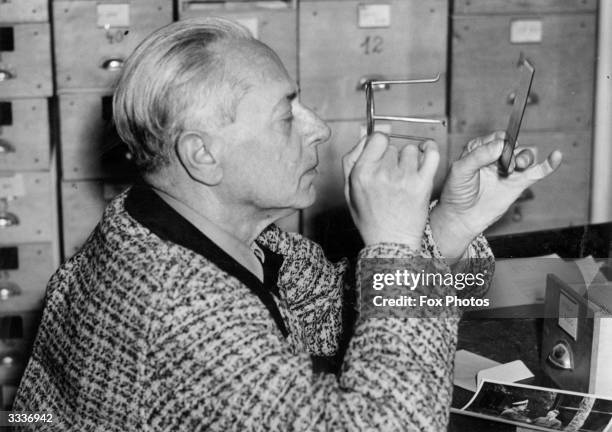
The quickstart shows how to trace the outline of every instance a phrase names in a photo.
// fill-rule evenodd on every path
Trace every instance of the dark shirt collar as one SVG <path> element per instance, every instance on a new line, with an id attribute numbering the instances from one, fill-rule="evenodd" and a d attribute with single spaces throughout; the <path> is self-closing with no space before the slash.
<path id="1" fill-rule="evenodd" d="M 187 248 L 204 257 L 222 270 L 241 281 L 246 286 L 259 298 L 269 311 L 284 337 L 289 334 L 284 321 L 272 294 L 279 296 L 279 290 L 277 285 L 278 275 L 283 262 L 283 257 L 263 246 L 259 245 L 265 255 L 265 259 L 263 263 L 264 279 L 263 283 L 253 274 L 218 246 L 170 206 L 146 184 L 140 183 L 135 185 L 129 190 L 125 203 L 125 208 L 129 215 L 163 240 L 172 242 Z"/>

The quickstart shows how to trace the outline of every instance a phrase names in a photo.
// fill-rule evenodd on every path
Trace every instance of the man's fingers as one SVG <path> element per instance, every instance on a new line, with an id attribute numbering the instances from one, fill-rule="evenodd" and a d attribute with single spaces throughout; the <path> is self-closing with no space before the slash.
<path id="1" fill-rule="evenodd" d="M 526 176 L 530 181 L 535 182 L 540 180 L 546 177 L 555 171 L 560 165 L 562 161 L 562 154 L 559 150 L 554 150 L 548 157 L 545 161 L 529 168 L 525 172 Z"/>
<path id="2" fill-rule="evenodd" d="M 464 173 L 471 176 L 481 168 L 491 164 L 499 159 L 503 148 L 504 143 L 503 139 L 495 139 L 495 140 L 485 145 L 480 146 L 460 159 L 454 164 Z"/>
<path id="3" fill-rule="evenodd" d="M 367 139 L 365 147 L 355 163 L 357 164 L 377 161 L 382 158 L 389 144 L 389 138 L 385 135 L 379 132 L 375 132 Z"/>
<path id="4" fill-rule="evenodd" d="M 518 171 L 522 171 L 532 166 L 535 161 L 536 157 L 532 149 L 527 148 L 516 151 L 514 156 L 515 162 L 515 169 Z"/>
<path id="5" fill-rule="evenodd" d="M 422 143 L 421 147 L 423 151 L 423 155 L 422 162 L 420 168 L 420 172 L 427 178 L 433 179 L 437 170 L 440 158 L 440 156 L 437 144 L 433 140 L 429 140 Z"/>
<path id="6" fill-rule="evenodd" d="M 350 151 L 343 156 L 342 162 L 344 174 L 345 178 L 347 178 L 356 162 L 359 157 L 363 151 L 368 137 L 364 135 L 359 141 Z"/>
<path id="7" fill-rule="evenodd" d="M 505 131 L 497 131 L 485 136 L 475 138 L 469 141 L 466 145 L 463 152 L 461 157 L 471 152 L 477 148 L 490 143 L 494 141 L 499 139 L 504 140 L 506 133 Z"/>
<path id="8" fill-rule="evenodd" d="M 399 165 L 400 169 L 404 172 L 415 172 L 418 168 L 419 163 L 418 162 L 420 150 L 416 145 L 408 144 L 403 147 L 400 153 L 399 160 Z"/>

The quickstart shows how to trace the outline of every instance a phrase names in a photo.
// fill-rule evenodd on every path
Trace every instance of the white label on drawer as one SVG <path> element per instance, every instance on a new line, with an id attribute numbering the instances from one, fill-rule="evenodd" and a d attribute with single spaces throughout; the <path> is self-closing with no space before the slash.
<path id="1" fill-rule="evenodd" d="M 388 4 L 370 4 L 366 5 L 358 5 L 358 28 L 373 28 L 390 27 L 391 23 L 391 6 Z"/>
<path id="2" fill-rule="evenodd" d="M 559 318 L 558 325 L 570 335 L 575 340 L 577 340 L 579 304 L 574 301 L 564 294 L 560 292 L 559 303 Z"/>
<path id="3" fill-rule="evenodd" d="M 0 198 L 13 198 L 25 196 L 26 193 L 24 180 L 22 174 L 18 174 L 8 177 L 0 177 Z"/>
<path id="4" fill-rule="evenodd" d="M 259 22 L 258 18 L 254 17 L 250 17 L 252 18 L 246 18 L 236 19 L 236 23 L 237 22 L 245 27 L 250 31 L 254 38 L 258 39 L 259 37 Z"/>
<path id="5" fill-rule="evenodd" d="M 514 20 L 511 22 L 510 33 L 510 42 L 515 44 L 524 43 L 542 43 L 543 32 L 542 21 L 540 20 L 528 19 L 530 20 Z"/>
<path id="6" fill-rule="evenodd" d="M 374 130 L 380 132 L 387 134 L 391 134 L 392 131 L 391 124 L 385 123 L 375 123 L 374 126 Z M 362 124 L 360 127 L 360 135 L 358 136 L 362 137 L 365 136 L 367 131 L 366 127 L 367 126 Z"/>
<path id="7" fill-rule="evenodd" d="M 121 3 L 119 4 L 104 4 L 97 4 L 97 25 L 104 28 L 111 27 L 130 27 L 130 5 Z"/>

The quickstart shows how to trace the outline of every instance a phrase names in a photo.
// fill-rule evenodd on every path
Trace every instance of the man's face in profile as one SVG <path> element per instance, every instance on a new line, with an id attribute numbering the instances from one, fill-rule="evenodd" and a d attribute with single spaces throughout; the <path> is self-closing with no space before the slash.
<path id="1" fill-rule="evenodd" d="M 296 86 L 275 54 L 268 48 L 256 42 L 240 42 L 229 48 L 227 66 L 239 70 L 242 78 L 249 88 L 237 106 L 235 121 L 220 130 L 228 151 L 224 151 L 224 180 L 220 186 L 228 188 L 225 192 L 242 202 L 254 205 L 260 209 L 298 209 L 307 207 L 313 203 L 316 195 L 313 183 L 317 173 L 316 168 L 318 164 L 317 146 L 327 140 L 330 134 L 329 127 L 311 111 L 299 102 Z"/>

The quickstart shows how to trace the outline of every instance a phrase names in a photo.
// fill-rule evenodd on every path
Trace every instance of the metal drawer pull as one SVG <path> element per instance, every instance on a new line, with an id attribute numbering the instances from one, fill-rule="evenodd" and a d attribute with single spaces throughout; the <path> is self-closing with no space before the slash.
<path id="1" fill-rule="evenodd" d="M 14 214 L 8 211 L 8 203 L 6 198 L 0 198 L 0 228 L 6 228 L 14 226 L 19 225 L 19 218 Z"/>
<path id="2" fill-rule="evenodd" d="M 528 94 L 526 105 L 528 106 L 533 105 L 537 105 L 539 102 L 539 96 L 535 93 L 534 92 L 530 92 L 529 96 Z M 508 95 L 507 100 L 507 104 L 509 105 L 513 105 L 516 97 L 516 93 L 513 91 Z"/>
<path id="3" fill-rule="evenodd" d="M 15 152 L 15 149 L 13 145 L 12 146 L 9 142 L 0 139 L 0 155 L 4 154 L 13 153 Z"/>
<path id="4" fill-rule="evenodd" d="M 124 60 L 119 58 L 112 58 L 103 62 L 102 66 L 101 67 L 106 70 L 109 71 L 117 71 L 121 70 L 124 64 Z"/>
<path id="5" fill-rule="evenodd" d="M 21 290 L 19 286 L 13 282 L 7 281 L 3 281 L 5 282 L 0 283 L 0 302 L 9 300 L 10 298 L 18 296 L 21 294 Z"/>
<path id="6" fill-rule="evenodd" d="M 547 360 L 554 366 L 561 369 L 568 370 L 574 370 L 574 364 L 573 357 L 571 349 L 568 344 L 564 341 L 559 341 L 552 349 L 548 356 Z"/>
<path id="7" fill-rule="evenodd" d="M 10 71 L 2 69 L 0 69 L 0 82 L 15 78 L 15 77 Z"/>
<path id="8" fill-rule="evenodd" d="M 15 358 L 10 355 L 6 355 L 0 359 L 0 365 L 6 367 L 10 367 L 14 365 L 15 363 Z"/>
<path id="9" fill-rule="evenodd" d="M 437 124 L 446 125 L 444 120 L 415 117 L 380 115 L 375 114 L 374 90 L 389 89 L 390 85 L 401 84 L 412 84 L 433 83 L 439 81 L 441 75 L 438 73 L 435 77 L 431 78 L 403 80 L 382 80 L 368 79 L 362 84 L 365 91 L 366 101 L 366 125 L 367 135 L 371 135 L 374 131 L 374 123 L 376 120 L 391 121 L 396 121 L 413 123 L 430 124 Z M 388 137 L 417 141 L 424 141 L 429 138 L 423 137 L 409 135 L 389 134 Z"/>
<path id="10" fill-rule="evenodd" d="M 368 75 L 360 78 L 357 85 L 357 91 L 366 91 L 366 85 L 370 82 L 376 82 L 376 84 L 372 86 L 372 90 L 376 91 L 389 90 L 391 85 L 388 83 L 384 83 L 384 77 L 381 75 Z"/>

